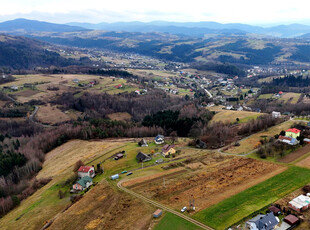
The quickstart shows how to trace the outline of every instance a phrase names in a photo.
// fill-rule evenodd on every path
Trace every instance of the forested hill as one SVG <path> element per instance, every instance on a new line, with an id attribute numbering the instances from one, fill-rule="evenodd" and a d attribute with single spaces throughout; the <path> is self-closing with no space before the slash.
<path id="1" fill-rule="evenodd" d="M 45 44 L 41 42 L 36 40 L 23 37 L 0 34 L 0 67 L 5 67 L 13 69 L 32 69 L 38 67 L 60 66 L 61 67 L 78 64 L 76 61 L 70 59 L 66 59 L 60 56 L 58 53 L 49 51 L 45 48 Z"/>

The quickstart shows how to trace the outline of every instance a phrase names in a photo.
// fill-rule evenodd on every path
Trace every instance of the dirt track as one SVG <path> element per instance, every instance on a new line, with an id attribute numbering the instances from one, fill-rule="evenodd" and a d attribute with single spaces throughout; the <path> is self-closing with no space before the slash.
<path id="1" fill-rule="evenodd" d="M 310 152 L 310 144 L 307 145 L 301 148 L 294 152 L 287 155 L 286 156 L 279 160 L 279 162 L 285 163 L 289 163 L 308 153 Z"/>

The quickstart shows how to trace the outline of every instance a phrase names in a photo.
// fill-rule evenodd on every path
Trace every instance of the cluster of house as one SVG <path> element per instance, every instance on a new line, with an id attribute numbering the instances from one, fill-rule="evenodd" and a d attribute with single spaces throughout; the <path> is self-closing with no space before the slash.
<path id="1" fill-rule="evenodd" d="M 95 175 L 95 170 L 94 166 L 80 166 L 80 168 L 78 170 L 78 176 L 79 180 L 73 185 L 73 191 L 82 191 L 86 189 L 92 185 L 93 183 L 92 179 Z"/>
<path id="2" fill-rule="evenodd" d="M 281 214 L 281 210 L 274 206 L 270 206 L 272 207 L 268 207 L 269 211 L 266 215 L 262 214 L 260 214 L 251 219 L 246 222 L 246 225 L 247 229 L 254 230 L 271 230 L 275 229 L 280 230 L 287 230 L 292 229 L 298 225 L 299 223 L 299 218 L 294 215 L 290 214 L 283 218 L 283 220 L 281 224 L 279 219 L 277 216 Z"/>
<path id="3" fill-rule="evenodd" d="M 172 145 L 168 145 L 168 144 L 164 146 L 163 147 L 161 153 L 163 157 L 167 157 L 174 156 L 176 152 L 175 148 L 174 147 L 176 146 Z M 146 154 L 142 152 L 139 152 L 136 156 L 137 161 L 140 162 L 146 162 L 152 160 L 152 158 L 150 154 Z"/>
<path id="4" fill-rule="evenodd" d="M 135 94 L 140 95 L 145 95 L 147 93 L 147 89 L 142 89 L 140 90 L 135 90 Z"/>
<path id="5" fill-rule="evenodd" d="M 121 84 L 117 84 L 119 85 L 114 86 L 114 88 L 118 89 L 123 88 L 123 85 Z"/>
<path id="6" fill-rule="evenodd" d="M 291 145 L 296 145 L 300 142 L 297 139 L 299 136 L 300 138 L 301 130 L 294 128 L 292 128 L 285 131 L 285 136 L 280 135 L 278 139 L 278 141 Z"/>
<path id="7" fill-rule="evenodd" d="M 80 80 L 76 78 L 77 79 L 73 79 L 72 81 L 77 84 L 79 85 L 77 86 L 84 87 L 92 87 L 97 83 L 94 81 L 90 81 L 90 82 L 86 84 L 87 83 L 80 83 Z"/>
<path id="8" fill-rule="evenodd" d="M 175 145 L 171 145 L 167 144 L 163 146 L 162 149 L 161 153 L 163 157 L 167 157 L 174 156 L 176 153 Z M 146 162 L 152 160 L 152 158 L 150 154 L 146 154 L 142 152 L 139 152 L 136 156 L 137 161 L 140 162 Z M 155 143 L 158 144 L 163 144 L 165 140 L 163 135 L 157 135 L 154 140 Z M 139 146 L 142 147 L 146 147 L 148 146 L 147 142 L 143 137 L 138 143 Z"/>

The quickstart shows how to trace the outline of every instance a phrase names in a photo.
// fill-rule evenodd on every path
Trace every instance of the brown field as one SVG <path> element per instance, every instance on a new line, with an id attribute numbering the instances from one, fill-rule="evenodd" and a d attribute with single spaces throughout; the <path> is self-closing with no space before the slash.
<path id="1" fill-rule="evenodd" d="M 310 168 L 310 156 L 306 157 L 306 158 L 299 161 L 296 165 L 298 166 Z"/>
<path id="2" fill-rule="evenodd" d="M 159 173 L 156 178 L 154 176 L 135 179 L 126 183 L 129 188 L 145 196 L 172 207 L 178 209 L 188 205 L 188 201 L 192 195 L 195 200 L 196 211 L 202 210 L 225 199 L 246 189 L 271 177 L 285 170 L 286 168 L 278 165 L 246 158 L 225 157 L 216 153 L 206 155 L 198 160 L 189 164 L 180 171 L 173 171 L 167 174 Z"/>
<path id="3" fill-rule="evenodd" d="M 48 229 L 64 229 L 68 230 L 73 229 L 130 229 L 134 230 L 139 229 L 148 229 L 151 222 L 152 213 L 155 209 L 136 199 L 129 195 L 114 190 L 109 186 L 107 182 L 103 181 L 103 183 L 99 184 L 88 193 L 84 198 L 57 217 L 53 224 Z"/>
<path id="4" fill-rule="evenodd" d="M 44 124 L 54 125 L 55 124 L 65 122 L 70 120 L 70 117 L 66 114 L 64 113 L 55 106 L 48 105 L 46 106 L 40 106 L 36 115 L 36 119 L 40 122 Z"/>
<path id="5" fill-rule="evenodd" d="M 38 91 L 32 90 L 28 89 L 30 90 L 24 90 L 19 92 L 14 95 L 24 97 L 29 97 L 34 95 L 40 92 Z"/>
<path id="6" fill-rule="evenodd" d="M 288 163 L 292 162 L 296 160 L 304 155 L 308 153 L 310 153 L 310 146 L 309 144 L 305 146 L 292 153 L 291 153 L 288 155 L 287 155 L 281 159 L 280 158 L 279 162 Z"/>
<path id="7" fill-rule="evenodd" d="M 8 101 L 0 101 L 0 107 L 4 107 L 7 103 L 11 103 Z"/>
<path id="8" fill-rule="evenodd" d="M 293 104 L 296 104 L 301 94 L 299 93 L 284 93 L 284 94 L 281 98 L 280 100 L 284 100 L 284 102 L 289 102 Z"/>
<path id="9" fill-rule="evenodd" d="M 119 112 L 117 113 L 113 113 L 108 115 L 108 116 L 111 120 L 122 121 L 130 121 L 131 119 L 131 115 L 129 113 L 125 112 Z"/>

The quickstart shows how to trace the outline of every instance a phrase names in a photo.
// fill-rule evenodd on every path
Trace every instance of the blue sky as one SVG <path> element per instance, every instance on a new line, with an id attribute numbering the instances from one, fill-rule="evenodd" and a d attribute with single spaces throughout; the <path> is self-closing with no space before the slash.
<path id="1" fill-rule="evenodd" d="M 22 17 L 25 18 L 60 23 L 75 22 L 89 22 L 93 23 L 106 22 L 129 21 L 142 21 L 146 22 L 160 20 L 183 22 L 190 21 L 215 21 L 223 23 L 243 23 L 259 25 L 277 24 L 302 23 L 310 24 L 310 17 L 309 10 L 310 2 L 306 0 L 281 0 L 262 0 L 258 1 L 248 0 L 192 0 L 188 1 L 174 0 L 157 0 L 155 1 L 141 0 L 60 0 L 4 0 L 0 9 L 0 21 L 4 21 Z"/>

